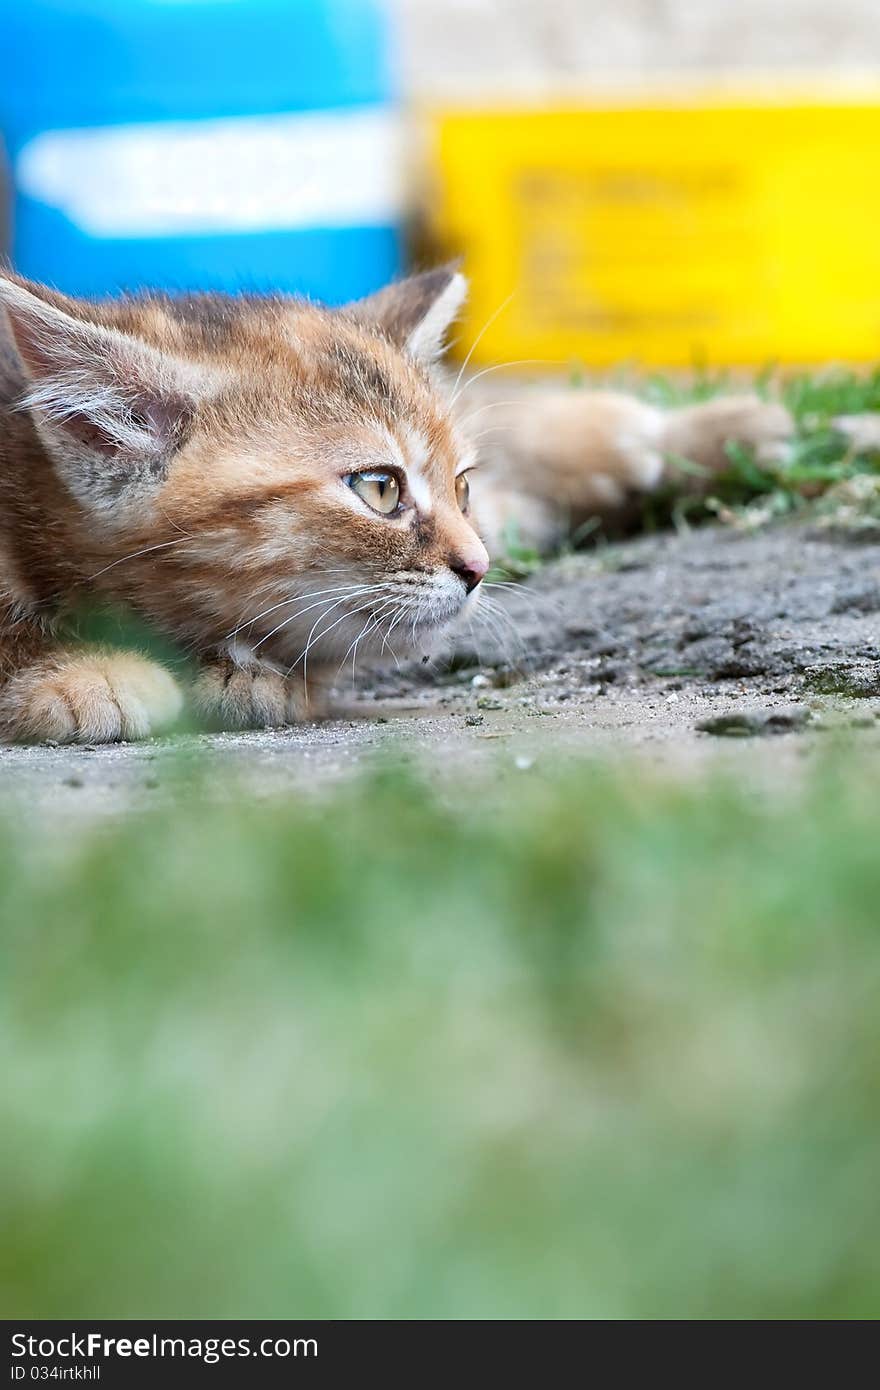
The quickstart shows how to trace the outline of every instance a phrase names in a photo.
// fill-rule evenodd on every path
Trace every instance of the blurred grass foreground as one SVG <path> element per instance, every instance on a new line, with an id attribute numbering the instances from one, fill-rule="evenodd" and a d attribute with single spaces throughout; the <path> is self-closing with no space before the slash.
<path id="1" fill-rule="evenodd" d="M 0 1290 L 5 1317 L 334 1317 L 338 1318 L 847 1317 L 876 1315 L 880 1274 L 880 1009 L 879 779 L 849 765 L 812 773 L 799 793 L 760 798 L 728 783 L 685 785 L 596 769 L 518 773 L 455 808 L 403 773 L 370 778 L 305 804 L 212 804 L 192 792 L 171 809 L 39 843 L 7 817 L 0 838 L 3 951 Z"/>

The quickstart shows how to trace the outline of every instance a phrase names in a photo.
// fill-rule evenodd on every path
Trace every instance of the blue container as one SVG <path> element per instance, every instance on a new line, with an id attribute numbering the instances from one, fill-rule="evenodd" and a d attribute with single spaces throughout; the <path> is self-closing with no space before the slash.
<path id="1" fill-rule="evenodd" d="M 13 262 L 20 273 L 73 293 L 93 295 L 148 285 L 167 288 L 274 289 L 301 292 L 334 304 L 367 293 L 396 274 L 400 263 L 401 168 L 384 14 L 377 0 L 0 0 L 0 122 L 13 172 Z"/>

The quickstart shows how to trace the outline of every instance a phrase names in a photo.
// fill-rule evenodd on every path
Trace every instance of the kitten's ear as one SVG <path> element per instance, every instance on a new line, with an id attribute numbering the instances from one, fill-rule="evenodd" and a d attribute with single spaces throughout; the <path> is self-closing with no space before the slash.
<path id="1" fill-rule="evenodd" d="M 388 286 L 369 297 L 347 307 L 360 321 L 377 326 L 397 345 L 422 362 L 433 363 L 443 352 L 448 329 L 460 311 L 467 294 L 467 281 L 454 264 L 422 273 Z"/>
<path id="2" fill-rule="evenodd" d="M 199 370 L 117 330 L 93 323 L 58 306 L 66 301 L 50 293 L 47 299 L 0 275 L 0 305 L 7 313 L 13 342 L 25 371 L 26 391 L 20 406 L 29 410 L 46 449 L 67 486 L 80 503 L 121 521 L 162 484 L 172 456 L 185 437 L 200 399 L 208 390 Z"/>

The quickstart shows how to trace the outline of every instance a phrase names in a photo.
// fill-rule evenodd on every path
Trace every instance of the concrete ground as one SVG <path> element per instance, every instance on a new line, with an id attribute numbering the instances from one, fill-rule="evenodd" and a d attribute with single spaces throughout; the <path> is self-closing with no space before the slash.
<path id="1" fill-rule="evenodd" d="M 164 802 L 185 772 L 201 767 L 212 796 L 307 794 L 360 768 L 402 760 L 420 763 L 453 792 L 475 769 L 489 763 L 514 777 L 573 753 L 602 758 L 632 756 L 640 763 L 689 771 L 721 763 L 760 779 L 785 777 L 838 737 L 860 739 L 866 750 L 880 747 L 880 544 L 790 523 L 750 534 L 710 526 L 683 536 L 667 532 L 555 562 L 518 590 L 498 590 L 508 621 L 460 637 L 448 662 L 365 673 L 338 692 L 341 717 L 328 722 L 266 732 L 186 736 L 99 748 L 0 748 L 0 775 L 7 800 L 35 815 L 79 819 Z"/>

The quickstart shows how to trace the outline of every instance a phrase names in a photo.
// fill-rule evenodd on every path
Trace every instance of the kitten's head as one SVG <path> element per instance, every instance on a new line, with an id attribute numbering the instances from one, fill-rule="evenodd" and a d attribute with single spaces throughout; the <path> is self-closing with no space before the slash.
<path id="1" fill-rule="evenodd" d="M 467 472 L 474 460 L 430 371 L 465 293 L 464 279 L 444 268 L 405 280 L 340 311 L 282 297 L 150 296 L 92 305 L 20 281 L 0 278 L 0 296 L 27 379 L 24 399 L 61 488 L 55 487 L 77 545 L 107 563 L 99 586 L 129 600 L 171 629 L 201 645 L 234 641 L 288 666 L 312 643 L 311 661 L 337 661 L 360 636 L 361 649 L 417 647 L 471 603 L 489 560 L 469 514 Z"/>

